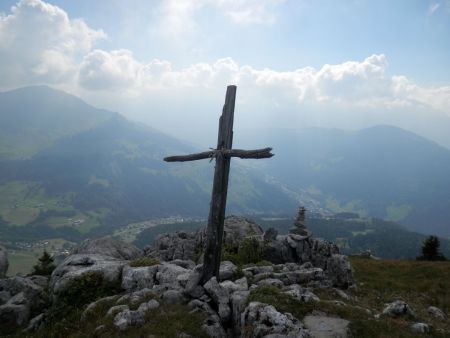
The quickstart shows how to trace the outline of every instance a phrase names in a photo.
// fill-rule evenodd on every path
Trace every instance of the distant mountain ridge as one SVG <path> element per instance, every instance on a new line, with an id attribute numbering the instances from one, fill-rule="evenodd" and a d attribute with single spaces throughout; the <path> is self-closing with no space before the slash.
<path id="1" fill-rule="evenodd" d="M 85 234 L 97 229 L 126 224 L 151 218 L 175 215 L 207 217 L 212 180 L 213 164 L 206 161 L 194 163 L 168 164 L 162 161 L 164 156 L 198 151 L 183 142 L 147 126 L 127 120 L 120 114 L 92 107 L 74 96 L 43 86 L 24 88 L 0 94 L 0 227 L 7 225 L 48 226 L 60 232 L 70 228 Z M 399 222 L 418 232 L 450 237 L 450 151 L 415 134 L 391 126 L 380 126 L 357 131 L 315 128 L 297 130 L 235 130 L 235 148 L 259 147 L 266 144 L 274 148 L 275 157 L 264 161 L 245 161 L 233 160 L 227 212 L 250 214 L 294 214 L 298 204 L 303 204 L 312 212 L 326 213 L 346 211 L 356 212 L 363 216 L 377 217 Z"/>
<path id="2" fill-rule="evenodd" d="M 195 149 L 150 127 L 128 120 L 119 114 L 94 108 L 75 97 L 47 87 L 31 87 L 0 94 L 0 120 L 6 122 L 2 127 L 1 149 L 9 150 L 0 159 L 0 214 L 4 224 L 33 226 L 37 227 L 50 226 L 56 229 L 72 228 L 86 234 L 98 227 L 110 227 L 157 217 L 165 217 L 175 215 L 194 216 L 206 216 L 208 211 L 213 169 L 210 163 L 167 164 L 162 159 L 169 154 L 188 153 Z M 265 182 L 262 176 L 248 176 L 244 174 L 245 169 L 235 163 L 231 180 L 229 209 L 238 212 L 279 211 L 295 210 L 295 201 L 286 197 L 279 187 Z"/>
<path id="3" fill-rule="evenodd" d="M 358 131 L 345 131 L 333 129 L 310 128 L 298 131 L 280 130 L 252 131 L 240 132 L 240 142 L 244 147 L 262 143 L 273 145 L 278 160 L 263 163 L 265 173 L 274 177 L 292 191 L 309 193 L 326 208 L 335 212 L 350 211 L 363 215 L 387 219 L 407 225 L 410 229 L 424 233 L 436 233 L 446 237 L 450 236 L 450 158 L 450 150 L 410 132 L 391 126 L 378 126 Z"/>

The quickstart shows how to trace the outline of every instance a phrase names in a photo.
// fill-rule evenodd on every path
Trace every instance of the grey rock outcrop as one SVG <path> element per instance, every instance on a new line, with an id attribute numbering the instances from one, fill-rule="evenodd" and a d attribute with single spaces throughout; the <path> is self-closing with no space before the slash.
<path id="1" fill-rule="evenodd" d="M 140 257 L 143 255 L 142 251 L 133 245 L 110 237 L 105 237 L 98 239 L 89 239 L 84 241 L 74 248 L 72 254 L 95 254 L 113 257 L 120 260 L 132 260 Z"/>
<path id="2" fill-rule="evenodd" d="M 73 281 L 89 273 L 94 273 L 99 275 L 102 279 L 103 283 L 111 285 L 120 285 L 121 281 L 122 269 L 126 263 L 110 256 L 95 254 L 75 254 L 66 258 L 53 272 L 51 276 L 49 289 L 54 300 L 69 287 Z"/>
<path id="3" fill-rule="evenodd" d="M 148 256 L 157 258 L 163 261 L 184 260 L 188 260 L 197 261 L 202 247 L 202 235 L 200 230 L 194 233 L 187 233 L 183 231 L 178 231 L 178 232 L 162 234 L 157 237 L 154 246 L 145 249 L 145 254 Z"/>
<path id="4" fill-rule="evenodd" d="M 223 240 L 225 245 L 234 246 L 238 245 L 244 238 L 249 237 L 258 236 L 262 236 L 264 232 L 262 228 L 257 224 L 251 220 L 243 217 L 233 216 L 229 216 L 225 218 L 224 227 L 224 236 Z"/>
<path id="5" fill-rule="evenodd" d="M 270 229 L 264 233 L 261 227 L 252 221 L 242 217 L 230 216 L 225 219 L 224 230 L 224 246 L 237 251 L 245 239 L 251 239 L 255 241 L 261 251 L 261 258 L 275 264 L 293 263 L 298 264 L 310 263 L 315 267 L 322 269 L 334 286 L 345 288 L 353 284 L 353 271 L 347 257 L 339 254 L 339 249 L 334 243 L 318 238 L 314 238 L 308 231 L 306 236 L 296 233 L 291 233 L 287 235 L 277 235 L 275 230 Z M 161 235 L 157 238 L 155 246 L 147 249 L 145 253 L 149 256 L 158 258 L 163 261 L 171 261 L 177 259 L 198 261 L 204 245 L 205 228 L 192 233 L 179 232 Z M 221 274 L 221 280 L 228 277 Z M 306 230 L 302 228 L 301 232 L 305 234 Z"/>
<path id="6" fill-rule="evenodd" d="M 289 313 L 284 314 L 279 312 L 271 305 L 258 302 L 251 302 L 242 314 L 241 318 L 242 326 L 252 332 L 246 332 L 242 334 L 242 337 L 252 336 L 256 338 L 269 336 L 272 337 L 281 337 L 302 338 L 311 337 L 308 330 L 304 328 L 301 322 L 299 321 Z"/>
<path id="7" fill-rule="evenodd" d="M 0 289 L 5 297 L 6 303 L 0 306 L 0 328 L 4 323 L 13 326 L 22 326 L 28 323 L 30 319 L 41 313 L 48 303 L 48 298 L 46 293 L 43 288 L 36 284 L 28 278 L 17 276 L 10 278 L 5 278 L 0 280 Z"/>
<path id="8" fill-rule="evenodd" d="M 159 266 L 155 265 L 153 266 L 136 267 L 124 266 L 122 273 L 122 281 L 121 285 L 123 289 L 131 291 L 138 290 L 146 288 L 152 288 L 155 283 L 156 274 L 158 270 Z"/>
<path id="9" fill-rule="evenodd" d="M 4 247 L 0 246 L 0 278 L 4 278 L 6 277 L 6 273 L 8 269 L 9 265 L 8 257 L 6 249 Z"/>

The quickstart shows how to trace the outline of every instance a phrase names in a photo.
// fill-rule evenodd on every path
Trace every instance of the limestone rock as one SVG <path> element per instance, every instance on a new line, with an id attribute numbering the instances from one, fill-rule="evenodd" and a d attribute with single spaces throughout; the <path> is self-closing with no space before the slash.
<path id="1" fill-rule="evenodd" d="M 218 312 L 219 316 L 224 323 L 229 319 L 231 314 L 231 310 L 229 306 L 229 302 L 230 296 L 228 291 L 224 288 L 220 286 L 215 277 L 213 277 L 206 283 L 205 283 L 204 287 L 207 292 L 215 302 L 218 308 Z"/>
<path id="2" fill-rule="evenodd" d="M 352 284 L 353 284 L 353 270 L 347 256 L 338 254 L 333 254 L 327 261 L 326 271 L 328 276 L 332 282 L 334 286 L 344 287 L 346 288 Z"/>
<path id="3" fill-rule="evenodd" d="M 232 327 L 234 328 L 234 332 L 233 332 L 235 337 L 239 337 L 241 333 L 242 326 L 241 319 L 241 313 L 244 311 L 247 304 L 248 297 L 250 293 L 249 291 L 237 291 L 232 293 L 230 300 L 231 301 L 232 323 Z"/>
<path id="4" fill-rule="evenodd" d="M 155 282 L 156 274 L 158 270 L 158 264 L 153 266 L 137 267 L 124 266 L 122 274 L 122 280 L 121 285 L 123 289 L 132 291 L 141 289 L 146 288 L 152 288 Z"/>
<path id="5" fill-rule="evenodd" d="M 287 291 L 283 292 L 298 300 L 306 303 L 313 302 L 318 302 L 320 301 L 319 297 L 315 295 L 312 291 L 307 288 L 304 288 L 297 284 L 294 284 L 286 288 Z"/>
<path id="6" fill-rule="evenodd" d="M 4 247 L 0 246 L 0 278 L 4 278 L 6 277 L 6 273 L 8 269 L 9 265 L 8 257 L 6 249 Z"/>
<path id="7" fill-rule="evenodd" d="M 68 257 L 54 270 L 51 276 L 49 289 L 52 297 L 56 299 L 58 295 L 64 292 L 73 281 L 89 273 L 95 273 L 100 275 L 104 283 L 120 285 L 122 269 L 125 264 L 125 262 L 109 256 L 94 254 L 76 254 Z"/>
<path id="8" fill-rule="evenodd" d="M 309 333 L 297 319 L 288 313 L 283 314 L 279 312 L 271 305 L 258 302 L 251 302 L 242 314 L 241 319 L 242 327 L 246 331 L 242 333 L 242 337 L 252 336 L 256 338 L 268 336 L 277 337 L 311 337 Z"/>
<path id="9" fill-rule="evenodd" d="M 347 320 L 339 318 L 335 318 L 323 316 L 305 316 L 303 320 L 305 327 L 309 329 L 313 337 L 318 338 L 347 338 L 349 334 L 349 330 L 348 327 L 350 322 Z"/>
<path id="10" fill-rule="evenodd" d="M 282 288 L 284 286 L 283 282 L 278 279 L 272 278 L 269 278 L 261 280 L 256 284 L 259 286 L 266 285 L 273 286 L 278 288 Z"/>
<path id="11" fill-rule="evenodd" d="M 155 294 L 151 289 L 146 288 L 141 290 L 135 291 L 129 294 L 126 294 L 117 299 L 116 304 L 120 304 L 124 302 L 130 302 L 134 304 L 136 304 L 141 303 L 144 299 L 145 298 L 152 296 L 156 295 Z"/>
<path id="12" fill-rule="evenodd" d="M 219 274 L 219 278 L 221 281 L 225 280 L 230 279 L 236 274 L 237 270 L 238 269 L 236 265 L 229 261 L 222 261 L 220 265 Z"/>
<path id="13" fill-rule="evenodd" d="M 156 274 L 156 280 L 159 285 L 167 286 L 167 288 L 176 289 L 182 289 L 183 285 L 179 282 L 177 278 L 179 275 L 188 274 L 190 271 L 180 266 L 173 264 L 164 262 L 164 263 L 160 265 Z"/>
<path id="14" fill-rule="evenodd" d="M 121 304 L 123 305 L 117 305 L 112 307 L 107 311 L 106 316 L 114 316 L 119 313 L 126 310 L 130 310 L 129 309 L 128 305 L 127 305 Z"/>
<path id="15" fill-rule="evenodd" d="M 220 283 L 220 286 L 226 289 L 230 294 L 237 291 L 247 291 L 248 289 L 248 284 L 247 279 L 248 278 L 244 277 L 240 279 L 239 279 L 234 282 L 227 280 L 225 281 Z"/>
<path id="16" fill-rule="evenodd" d="M 448 316 L 440 309 L 434 306 L 431 306 L 427 308 L 429 314 L 433 317 L 440 320 L 445 321 L 448 319 Z"/>
<path id="17" fill-rule="evenodd" d="M 278 235 L 278 231 L 277 230 L 273 228 L 269 228 L 264 232 L 263 237 L 264 241 L 269 242 L 275 241 Z"/>
<path id="18" fill-rule="evenodd" d="M 234 246 L 238 246 L 239 244 L 244 238 L 252 236 L 262 236 L 263 232 L 262 228 L 254 222 L 248 219 L 243 217 L 233 216 L 229 216 L 225 218 L 224 227 L 224 235 L 223 242 L 227 245 Z"/>
<path id="19" fill-rule="evenodd" d="M 48 298 L 46 293 L 43 288 L 35 284 L 31 279 L 18 276 L 14 276 L 16 277 L 0 279 L 0 290 L 2 290 L 6 303 L 0 306 L 0 331 L 2 331 L 2 324 L 10 323 L 11 325 L 22 326 L 28 323 L 29 319 L 34 317 L 44 310 L 48 303 Z"/>
<path id="20" fill-rule="evenodd" d="M 148 311 L 150 311 L 156 309 L 160 306 L 159 302 L 156 300 L 153 299 L 145 303 L 140 304 L 138 311 L 139 311 L 144 314 Z"/>
<path id="21" fill-rule="evenodd" d="M 187 233 L 183 231 L 178 231 L 178 232 L 162 234 L 156 238 L 155 245 L 146 249 L 144 253 L 148 256 L 155 257 L 163 261 L 186 260 L 196 261 L 198 257 L 198 253 L 201 249 L 201 236 L 200 232 L 192 233 Z"/>
<path id="22" fill-rule="evenodd" d="M 113 321 L 113 325 L 122 331 L 126 330 L 129 326 L 139 325 L 144 323 L 145 319 L 142 313 L 138 311 L 124 310 L 115 316 Z"/>
<path id="23" fill-rule="evenodd" d="M 411 331 L 415 333 L 430 333 L 431 329 L 431 327 L 429 324 L 418 322 L 411 324 L 410 327 Z"/>
<path id="24" fill-rule="evenodd" d="M 415 318 L 415 313 L 411 308 L 406 302 L 399 300 L 394 301 L 394 302 L 386 304 L 383 310 L 383 315 L 387 315 L 392 317 L 407 316 L 414 318 Z"/>
<path id="25" fill-rule="evenodd" d="M 164 292 L 161 297 L 163 301 L 164 301 L 171 304 L 181 304 L 185 301 L 183 296 L 181 292 L 177 290 L 168 290 Z"/>
<path id="26" fill-rule="evenodd" d="M 90 315 L 94 312 L 97 307 L 103 303 L 111 301 L 113 301 L 118 297 L 116 296 L 107 296 L 109 297 L 104 297 L 96 300 L 87 305 L 87 306 L 81 315 L 81 321 L 84 321 L 89 318 Z"/>
<path id="27" fill-rule="evenodd" d="M 142 251 L 133 245 L 110 237 L 105 237 L 98 239 L 89 239 L 84 241 L 74 248 L 72 254 L 95 254 L 113 257 L 120 260 L 132 260 L 140 257 L 143 255 Z"/>
<path id="28" fill-rule="evenodd" d="M 42 324 L 45 318 L 45 317 L 44 313 L 41 313 L 30 320 L 28 325 L 24 330 L 24 332 L 29 332 L 27 333 L 33 332 L 38 330 Z"/>

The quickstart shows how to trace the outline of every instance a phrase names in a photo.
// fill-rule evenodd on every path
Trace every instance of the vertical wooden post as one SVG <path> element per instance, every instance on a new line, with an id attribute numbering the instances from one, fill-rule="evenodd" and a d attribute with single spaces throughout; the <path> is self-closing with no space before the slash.
<path id="1" fill-rule="evenodd" d="M 219 279 L 219 269 L 220 265 L 224 223 L 230 165 L 230 157 L 224 156 L 224 152 L 218 151 L 216 156 L 216 160 L 212 194 L 210 209 L 206 233 L 206 246 L 204 256 L 202 282 L 207 282 L 211 277 L 215 276 Z M 219 128 L 217 146 L 217 150 L 226 150 L 232 148 L 233 134 L 233 125 L 236 91 L 236 86 L 228 86 L 226 94 L 225 102 L 219 124 Z"/>

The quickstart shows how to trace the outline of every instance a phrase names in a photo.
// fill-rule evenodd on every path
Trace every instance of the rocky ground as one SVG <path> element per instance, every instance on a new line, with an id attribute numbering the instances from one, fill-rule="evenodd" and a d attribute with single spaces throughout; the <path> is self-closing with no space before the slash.
<path id="1" fill-rule="evenodd" d="M 204 240 L 204 230 L 189 234 L 181 232 L 160 236 L 154 245 L 142 251 L 131 245 L 109 238 L 82 242 L 53 272 L 49 278 L 38 276 L 0 278 L 0 331 L 2 335 L 48 337 L 270 337 L 406 337 L 426 334 L 443 337 L 450 333 L 447 316 L 436 304 L 429 304 L 426 316 L 419 313 L 405 301 L 393 295 L 388 303 L 366 302 L 362 293 L 364 286 L 355 281 L 353 269 L 347 257 L 339 254 L 338 248 L 333 244 L 310 235 L 304 236 L 293 233 L 282 236 L 270 229 L 265 232 L 254 222 L 238 217 L 228 217 L 225 226 L 223 259 L 218 280 L 214 277 L 204 284 L 200 284 L 202 251 Z M 421 318 L 431 319 L 425 323 Z"/>

